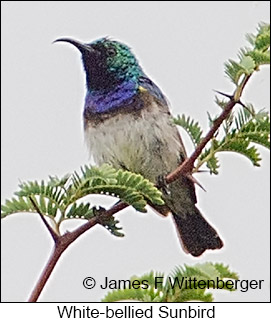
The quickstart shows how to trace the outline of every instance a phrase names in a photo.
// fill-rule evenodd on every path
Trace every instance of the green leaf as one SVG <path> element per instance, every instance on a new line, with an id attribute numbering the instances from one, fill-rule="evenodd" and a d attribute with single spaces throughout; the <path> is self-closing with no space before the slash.
<path id="1" fill-rule="evenodd" d="M 239 278 L 238 274 L 234 272 L 230 271 L 229 266 L 225 266 L 224 264 L 220 263 L 215 263 L 214 266 L 219 273 L 221 279 L 222 278 L 226 278 L 238 280 Z"/>
<path id="2" fill-rule="evenodd" d="M 259 153 L 255 146 L 253 146 L 249 147 L 249 141 L 245 141 L 241 139 L 236 138 L 232 138 L 232 139 L 227 141 L 226 143 L 222 144 L 222 149 L 219 150 L 222 151 L 229 151 L 238 153 L 243 155 L 249 159 L 250 159 L 254 166 L 260 167 L 259 166 L 261 165 L 259 163 L 261 160 Z"/>
<path id="3" fill-rule="evenodd" d="M 256 65 L 252 57 L 250 56 L 244 56 L 241 61 L 239 65 L 243 67 L 243 69 L 247 75 L 251 74 L 254 70 L 254 69 L 256 66 Z"/>
<path id="4" fill-rule="evenodd" d="M 1 206 L 1 218 L 3 218 L 9 215 L 16 213 L 37 213 L 36 210 L 33 205 L 29 198 L 30 197 L 26 197 L 18 196 L 20 197 L 13 198 L 9 200 L 6 200 L 4 205 Z M 44 215 L 47 215 L 52 217 L 52 214 L 48 214 L 48 212 L 44 212 Z"/>
<path id="5" fill-rule="evenodd" d="M 222 152 L 235 152 L 243 155 L 250 159 L 254 166 L 260 166 L 261 157 L 257 149 L 253 144 L 257 144 L 270 149 L 270 119 L 268 114 L 263 109 L 256 113 L 252 105 L 247 104 L 246 108 L 242 108 L 236 113 L 231 115 L 228 119 L 224 121 L 224 136 L 219 140 L 214 138 L 211 142 L 211 147 L 205 149 L 199 158 L 199 165 L 206 163 L 207 168 L 209 168 L 211 174 L 218 174 L 219 164 L 217 153 Z"/>
<path id="6" fill-rule="evenodd" d="M 258 33 L 254 38 L 255 48 L 259 50 L 266 51 L 270 46 L 270 24 L 264 23 L 260 23 L 258 27 Z"/>
<path id="7" fill-rule="evenodd" d="M 90 208 L 90 203 L 73 203 L 71 207 L 67 210 L 65 214 L 65 218 L 80 218 L 89 219 L 93 217 L 93 210 L 91 206 Z"/>
<path id="8" fill-rule="evenodd" d="M 258 67 L 263 64 L 270 64 L 270 50 L 268 50 L 270 46 L 270 25 L 261 23 L 259 26 L 256 35 L 252 34 L 247 34 L 247 39 L 252 47 L 253 48 L 242 48 L 239 53 L 239 62 L 230 59 L 225 65 L 225 72 L 228 77 L 232 80 L 232 82 L 238 86 L 241 79 L 243 75 L 250 75 L 256 70 L 258 70 Z"/>
<path id="9" fill-rule="evenodd" d="M 257 114 L 252 120 L 250 120 L 240 128 L 240 132 L 238 134 L 239 138 L 243 138 L 250 141 L 251 142 L 256 143 L 265 147 L 266 148 L 270 148 L 270 121 L 269 116 L 262 115 L 260 118 Z"/>
<path id="10" fill-rule="evenodd" d="M 59 213 L 61 214 L 60 223 L 63 219 L 77 217 L 87 219 L 93 218 L 93 211 L 89 203 L 77 203 L 79 199 L 85 197 L 90 194 L 108 194 L 118 197 L 124 202 L 130 205 L 140 212 L 146 212 L 146 206 L 148 202 L 159 205 L 163 205 L 162 193 L 148 180 L 137 174 L 122 170 L 117 170 L 109 165 L 105 164 L 100 167 L 93 167 L 85 166 L 81 168 L 81 174 L 75 172 L 68 177 L 66 174 L 63 178 L 51 177 L 48 182 L 42 181 L 25 182 L 20 184 L 20 189 L 16 194 L 20 200 L 14 199 L 6 202 L 2 209 L 2 216 L 6 216 L 18 212 L 36 212 L 28 198 L 32 197 L 35 201 L 40 211 L 45 215 L 54 217 Z M 112 233 L 121 237 L 122 234 L 117 226 L 117 221 L 111 218 L 105 226 Z"/>
<path id="11" fill-rule="evenodd" d="M 218 168 L 220 167 L 219 162 L 217 157 L 213 155 L 213 156 L 210 157 L 207 161 L 206 165 L 209 169 L 210 170 L 210 174 L 214 174 L 217 175 L 218 173 Z"/>
<path id="12" fill-rule="evenodd" d="M 213 302 L 213 296 L 207 288 L 208 287 L 215 289 L 220 289 L 223 287 L 224 290 L 235 291 L 224 284 L 222 287 L 222 281 L 229 279 L 235 280 L 239 278 L 237 274 L 229 270 L 229 267 L 222 264 L 213 263 L 207 262 L 209 263 L 198 264 L 191 266 L 186 265 L 178 267 L 167 277 L 160 273 L 151 272 L 140 277 L 134 276 L 127 282 L 125 286 L 116 290 L 110 292 L 101 300 L 104 302 L 112 302 L 130 300 L 135 300 L 143 302 L 183 302 L 194 301 Z M 137 285 L 138 289 L 132 287 L 134 281 L 142 283 Z"/>
<path id="13" fill-rule="evenodd" d="M 49 178 L 48 185 L 52 187 L 53 186 L 58 187 L 56 186 L 64 187 L 69 179 L 70 178 L 70 174 L 67 174 L 65 175 L 61 178 L 60 178 L 57 176 L 49 176 Z"/>
<path id="14" fill-rule="evenodd" d="M 238 85 L 240 77 L 247 72 L 244 67 L 235 61 L 230 59 L 229 61 L 225 63 L 225 74 L 231 79 L 234 84 Z"/>
<path id="15" fill-rule="evenodd" d="M 73 174 L 72 179 L 73 185 L 68 188 L 67 191 L 70 197 L 70 201 L 74 202 L 79 198 L 83 197 L 90 194 L 107 194 L 118 197 L 124 202 L 132 206 L 137 210 L 141 212 L 146 212 L 145 205 L 146 207 L 148 201 L 158 205 L 163 205 L 162 194 L 150 181 L 137 174 L 122 170 L 117 170 L 106 164 L 105 164 L 100 167 L 88 167 L 86 166 L 81 169 L 82 175 L 75 173 Z"/>
<path id="16" fill-rule="evenodd" d="M 154 185 L 154 184 L 149 181 L 142 176 L 138 174 L 134 174 L 130 172 L 122 170 L 118 170 L 117 175 L 117 183 L 127 189 L 127 191 L 122 193 L 118 194 L 123 201 L 133 206 L 140 211 L 145 211 L 145 206 L 148 200 L 149 201 L 154 204 L 161 205 L 165 204 L 162 198 L 162 194 Z"/>
<path id="17" fill-rule="evenodd" d="M 56 204 L 61 204 L 61 202 L 64 192 L 63 187 L 49 184 L 50 182 L 46 185 L 45 184 L 42 180 L 40 184 L 38 181 L 30 181 L 28 182 L 24 182 L 19 185 L 20 189 L 19 191 L 15 193 L 18 196 L 23 196 L 27 197 L 29 196 L 36 195 L 45 197 L 49 199 Z"/>
<path id="18" fill-rule="evenodd" d="M 270 51 L 262 52 L 258 50 L 255 49 L 254 51 L 250 51 L 247 53 L 248 57 L 251 57 L 257 66 L 262 65 L 270 64 Z"/>
<path id="19" fill-rule="evenodd" d="M 99 223 L 101 224 L 112 234 L 118 237 L 124 237 L 124 233 L 120 231 L 123 230 L 121 229 L 123 228 L 118 226 L 119 222 L 114 216 L 111 216 L 104 219 Z"/>
<path id="20" fill-rule="evenodd" d="M 148 295 L 141 289 L 137 289 L 131 288 L 133 289 L 128 289 L 116 290 L 109 292 L 102 300 L 102 302 L 116 302 L 126 300 L 136 300 L 144 302 L 150 302 L 152 301 L 147 298 Z"/>
<path id="21" fill-rule="evenodd" d="M 199 144 L 202 138 L 202 134 L 203 132 L 198 122 L 195 121 L 189 117 L 186 117 L 183 113 L 182 116 L 180 116 L 178 115 L 175 119 L 174 117 L 174 122 L 175 124 L 180 126 L 187 132 L 191 139 L 195 147 Z"/>
<path id="22" fill-rule="evenodd" d="M 100 185 L 104 183 L 105 184 L 116 184 L 116 171 L 113 167 L 108 164 L 104 164 L 99 167 L 93 167 L 85 166 L 81 168 L 82 174 L 82 178 L 86 180 L 89 184 L 90 185 Z"/>
<path id="23" fill-rule="evenodd" d="M 223 99 L 219 99 L 218 96 L 215 96 L 215 103 L 224 110 L 224 109 L 227 105 L 228 104 L 228 100 Z M 212 116 L 208 115 L 209 123 L 210 121 L 210 117 Z M 213 123 L 213 120 L 212 121 Z"/>

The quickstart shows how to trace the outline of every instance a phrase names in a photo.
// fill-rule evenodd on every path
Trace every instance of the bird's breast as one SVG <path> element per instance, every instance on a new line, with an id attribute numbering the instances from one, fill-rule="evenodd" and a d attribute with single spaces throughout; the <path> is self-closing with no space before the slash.
<path id="1" fill-rule="evenodd" d="M 85 141 L 89 151 L 97 166 L 107 162 L 116 168 L 123 168 L 133 172 L 138 173 L 151 180 L 155 181 L 158 175 L 165 174 L 176 168 L 180 161 L 180 154 L 184 152 L 176 126 L 172 122 L 168 110 L 160 106 L 157 102 L 153 101 L 150 106 L 139 111 L 135 114 L 131 113 L 120 113 L 104 120 L 96 124 L 85 119 Z"/>

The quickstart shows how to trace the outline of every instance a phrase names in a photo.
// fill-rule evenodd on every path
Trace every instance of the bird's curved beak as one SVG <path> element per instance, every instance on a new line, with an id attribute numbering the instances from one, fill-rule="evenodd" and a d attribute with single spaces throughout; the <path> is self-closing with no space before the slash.
<path id="1" fill-rule="evenodd" d="M 94 49 L 89 45 L 79 42 L 79 41 L 68 38 L 60 38 L 53 41 L 53 43 L 60 42 L 67 42 L 75 46 L 81 53 L 88 52 L 96 52 L 96 50 Z"/>

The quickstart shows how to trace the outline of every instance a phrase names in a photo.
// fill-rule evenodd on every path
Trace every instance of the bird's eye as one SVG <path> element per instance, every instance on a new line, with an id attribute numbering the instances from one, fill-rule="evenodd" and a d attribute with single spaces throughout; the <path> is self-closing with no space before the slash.
<path id="1" fill-rule="evenodd" d="M 107 55 L 113 57 L 111 56 L 115 56 L 116 52 L 115 48 L 111 47 L 110 46 L 107 50 Z"/>

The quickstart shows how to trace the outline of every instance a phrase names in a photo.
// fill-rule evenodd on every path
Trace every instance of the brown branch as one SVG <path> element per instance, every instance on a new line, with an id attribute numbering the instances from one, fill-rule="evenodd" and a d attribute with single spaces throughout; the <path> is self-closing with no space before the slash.
<path id="1" fill-rule="evenodd" d="M 109 209 L 101 214 L 92 218 L 86 223 L 71 232 L 68 232 L 61 236 L 58 236 L 52 229 L 47 222 L 33 199 L 30 196 L 30 199 L 53 238 L 55 242 L 55 246 L 53 252 L 46 265 L 29 299 L 29 302 L 36 302 L 42 291 L 60 257 L 70 244 L 74 242 L 79 236 L 97 224 L 102 223 L 102 219 L 109 217 L 129 206 L 129 205 L 123 202 L 119 202 Z M 170 183 L 176 180 L 180 176 L 186 174 L 191 173 L 194 167 L 194 163 L 199 156 L 206 145 L 213 137 L 223 122 L 229 115 L 236 104 L 240 103 L 240 98 L 244 88 L 248 81 L 251 75 L 248 75 L 237 89 L 233 96 L 231 96 L 228 103 L 218 118 L 213 122 L 213 126 L 202 140 L 190 157 L 183 162 L 176 170 L 166 176 L 166 182 Z"/>
<path id="2" fill-rule="evenodd" d="M 35 287 L 30 296 L 28 302 L 36 302 L 38 299 L 42 291 L 52 272 L 60 257 L 65 249 L 61 248 L 60 248 L 56 243 L 53 251 L 42 273 L 41 274 L 39 279 Z"/>
<path id="3" fill-rule="evenodd" d="M 214 122 L 212 127 L 207 134 L 202 140 L 190 157 L 183 162 L 178 168 L 168 175 L 166 177 L 166 183 L 170 183 L 176 180 L 181 175 L 188 174 L 186 173 L 191 173 L 194 167 L 194 163 L 199 156 L 206 145 L 213 137 L 216 132 L 224 120 L 228 117 L 236 103 L 233 99 L 231 99 L 221 114 Z"/>
<path id="4" fill-rule="evenodd" d="M 86 223 L 82 225 L 73 231 L 71 232 L 67 232 L 61 236 L 57 236 L 55 243 L 54 249 L 40 277 L 36 285 L 29 298 L 28 302 L 36 302 L 38 299 L 42 291 L 59 259 L 62 254 L 67 248 L 70 244 L 74 242 L 78 237 L 101 221 L 101 218 L 105 218 L 109 217 L 125 208 L 130 205 L 123 202 L 120 202 L 112 207 L 108 210 L 103 212 L 101 215 L 93 217 Z M 38 213 L 41 215 L 38 210 L 39 209 L 35 207 Z M 36 203 L 31 200 L 34 206 Z M 43 215 L 40 217 L 43 219 Z"/>
<path id="5" fill-rule="evenodd" d="M 111 216 L 125 208 L 129 206 L 129 205 L 123 202 L 119 202 L 121 203 L 116 204 L 109 209 L 103 212 L 99 216 L 95 216 L 89 220 L 88 221 L 88 222 L 82 225 L 76 229 L 74 231 L 65 233 L 61 238 L 61 240 L 64 236 L 66 241 L 67 239 L 68 243 L 71 239 L 72 242 L 78 238 L 81 235 L 95 225 L 100 223 L 102 219 L 107 218 Z"/>
<path id="6" fill-rule="evenodd" d="M 235 95 L 230 96 L 230 99 L 226 106 L 222 112 L 219 116 L 213 123 L 212 127 L 196 148 L 192 155 L 187 159 L 175 170 L 166 176 L 166 183 L 170 183 L 174 181 L 182 175 L 192 173 L 194 166 L 195 162 L 202 152 L 206 145 L 213 137 L 223 122 L 230 114 L 232 110 L 235 105 L 240 103 L 240 98 L 243 92 L 244 88 L 248 81 L 251 75 L 247 75 L 241 85 L 237 89 L 234 94 Z"/>

